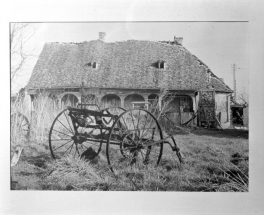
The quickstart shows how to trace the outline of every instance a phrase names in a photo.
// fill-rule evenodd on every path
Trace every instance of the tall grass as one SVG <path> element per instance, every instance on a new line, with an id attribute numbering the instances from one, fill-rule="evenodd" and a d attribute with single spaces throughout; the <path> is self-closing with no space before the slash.
<path id="1" fill-rule="evenodd" d="M 224 166 L 218 167 L 224 174 L 224 176 L 227 180 L 227 182 L 225 183 L 223 183 L 217 188 L 219 192 L 220 191 L 241 192 L 248 192 L 249 190 L 249 184 L 248 167 L 248 163 L 246 162 L 242 162 L 237 166 L 231 163 L 231 167 Z"/>
<path id="2" fill-rule="evenodd" d="M 10 118 L 11 134 L 10 132 L 11 138 L 11 142 L 14 146 L 14 144 L 19 144 L 27 140 L 29 133 L 29 116 L 28 111 L 25 107 L 24 104 L 24 100 L 22 96 L 20 95 L 15 96 L 17 97 L 12 97 L 11 100 L 11 114 Z"/>
<path id="3" fill-rule="evenodd" d="M 22 142 L 29 141 L 42 142 L 47 141 L 48 137 L 49 130 L 52 124 L 52 123 L 56 116 L 63 108 L 55 107 L 52 99 L 48 96 L 44 94 L 41 94 L 34 99 L 33 106 L 25 104 L 22 98 L 17 99 L 11 103 L 12 108 L 11 127 L 11 140 L 13 144 L 17 144 Z M 28 138 L 21 138 L 23 135 L 20 128 L 21 126 L 21 116 L 27 119 L 29 127 L 30 132 Z"/>
<path id="4" fill-rule="evenodd" d="M 58 113 L 62 111 L 63 107 L 59 108 L 59 107 L 54 105 L 54 101 L 51 98 L 44 94 L 45 95 L 39 95 L 34 101 L 34 108 L 31 113 L 31 140 L 36 140 L 34 141 L 40 142 L 47 141 L 49 132 L 51 126 L 53 121 L 58 114 Z"/>
<path id="5" fill-rule="evenodd" d="M 229 155 L 225 150 L 222 154 L 218 151 L 223 147 L 216 143 L 212 145 L 213 150 L 208 149 L 208 142 L 202 144 L 198 141 L 203 141 L 200 137 L 195 146 L 193 146 L 189 137 L 184 139 L 184 143 L 180 142 L 180 147 L 185 155 L 185 164 L 179 165 L 174 153 L 170 150 L 168 146 L 165 146 L 163 159 L 158 167 L 154 165 L 140 165 L 126 166 L 120 163 L 120 167 L 114 174 L 110 171 L 106 161 L 102 159 L 97 163 L 93 163 L 79 159 L 80 158 L 65 157 L 60 160 L 54 162 L 50 162 L 42 179 L 42 183 L 43 189 L 54 190 L 101 190 L 124 191 L 185 191 L 208 192 L 248 192 L 248 161 L 241 162 L 236 166 L 229 162 Z M 102 156 L 105 154 L 103 149 Z"/>
<path id="6" fill-rule="evenodd" d="M 83 160 L 79 158 L 75 158 L 71 156 L 67 156 L 48 164 L 47 172 L 43 176 L 43 180 L 42 185 L 47 189 L 57 190 L 66 189 L 82 189 L 84 185 L 86 187 L 90 186 L 90 188 L 96 189 L 95 184 L 102 182 L 104 179 L 105 172 L 102 171 L 102 169 L 99 169 L 92 164 Z"/>
<path id="7" fill-rule="evenodd" d="M 177 143 L 184 155 L 185 164 L 180 167 L 175 160 L 175 153 L 166 145 L 159 168 L 152 165 L 125 168 L 121 168 L 114 174 L 110 171 L 106 161 L 102 160 L 95 164 L 79 159 L 81 158 L 64 157 L 59 160 L 47 160 L 44 174 L 39 181 L 43 190 L 116 190 L 147 191 L 205 191 L 228 192 L 248 192 L 248 162 L 241 162 L 236 166 L 232 165 L 229 160 L 231 154 L 230 149 L 234 151 L 240 146 L 241 138 L 236 142 L 231 144 L 231 139 L 219 138 L 211 138 L 210 136 L 190 134 L 192 135 L 180 135 L 176 137 Z M 45 152 L 49 156 L 49 150 L 43 146 L 48 146 L 48 134 L 53 121 L 58 114 L 63 108 L 54 107 L 53 100 L 46 95 L 39 95 L 34 102 L 34 108 L 31 115 L 29 107 L 25 107 L 20 99 L 12 104 L 12 113 L 18 112 L 24 115 L 28 118 L 30 125 L 30 137 L 26 140 L 22 141 L 19 129 L 14 129 L 11 138 L 13 146 L 20 144 L 24 144 L 37 145 L 42 147 L 41 153 Z M 29 151 L 27 156 L 31 156 Z"/>

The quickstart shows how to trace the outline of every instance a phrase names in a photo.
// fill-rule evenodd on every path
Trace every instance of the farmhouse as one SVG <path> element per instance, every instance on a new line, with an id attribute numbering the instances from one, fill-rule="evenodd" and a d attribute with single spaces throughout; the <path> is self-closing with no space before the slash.
<path id="1" fill-rule="evenodd" d="M 228 127 L 230 124 L 230 95 L 232 91 L 228 86 L 209 69 L 207 65 L 183 47 L 182 42 L 183 38 L 176 38 L 175 36 L 173 41 L 148 41 L 132 40 L 110 43 L 104 41 L 105 33 L 99 32 L 99 39 L 87 42 L 79 43 L 46 43 L 35 66 L 27 87 L 27 92 L 33 101 L 36 95 L 43 91 L 48 92 L 53 99 L 57 101 L 59 105 L 65 104 L 69 99 L 74 106 L 81 101 L 81 86 L 84 86 L 83 92 L 85 96 L 85 100 L 91 102 L 101 102 L 105 107 L 114 106 L 120 106 L 125 108 L 129 108 L 133 106 L 140 106 L 142 102 L 148 102 L 158 98 L 160 105 L 162 100 L 159 96 L 162 89 L 168 89 L 176 95 L 172 102 L 170 111 L 173 121 L 179 125 L 189 120 L 196 111 L 199 110 L 199 122 L 214 120 L 214 116 L 218 116 L 221 111 L 221 123 L 222 127 Z"/>

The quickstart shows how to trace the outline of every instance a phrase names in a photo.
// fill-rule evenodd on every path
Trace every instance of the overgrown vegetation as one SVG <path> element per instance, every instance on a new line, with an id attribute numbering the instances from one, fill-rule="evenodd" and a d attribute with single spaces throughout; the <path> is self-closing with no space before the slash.
<path id="1" fill-rule="evenodd" d="M 174 135 L 184 157 L 184 164 L 180 164 L 175 154 L 169 146 L 165 146 L 163 156 L 160 165 L 157 167 L 151 165 L 147 166 L 142 165 L 138 167 L 124 168 L 113 174 L 108 167 L 105 154 L 105 150 L 102 150 L 100 157 L 93 162 L 84 161 L 78 158 L 66 157 L 66 156 L 59 160 L 52 160 L 48 146 L 48 134 L 53 120 L 60 110 L 54 111 L 52 100 L 46 96 L 39 96 L 35 101 L 35 111 L 30 116 L 18 102 L 13 104 L 12 108 L 13 112 L 19 111 L 27 116 L 30 123 L 30 135 L 28 139 L 18 138 L 20 134 L 19 130 L 13 130 L 11 138 L 11 157 L 17 146 L 24 147 L 19 162 L 11 170 L 12 180 L 19 182 L 15 189 L 52 190 L 98 190 L 129 191 L 193 191 L 216 192 L 244 192 L 248 191 L 248 131 L 240 130 L 226 130 L 222 131 L 190 128 L 186 130 L 191 134 L 178 134 Z M 240 157 L 234 162 L 232 156 L 239 153 Z"/>

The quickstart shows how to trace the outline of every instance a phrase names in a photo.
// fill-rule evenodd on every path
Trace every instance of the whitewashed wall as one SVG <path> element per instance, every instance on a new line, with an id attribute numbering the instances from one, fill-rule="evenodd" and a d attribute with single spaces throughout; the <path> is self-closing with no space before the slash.
<path id="1" fill-rule="evenodd" d="M 230 96 L 228 94 L 222 93 L 217 93 L 215 94 L 216 110 L 216 114 L 218 115 L 220 111 L 221 113 L 221 125 L 223 128 L 227 128 L 230 127 Z"/>

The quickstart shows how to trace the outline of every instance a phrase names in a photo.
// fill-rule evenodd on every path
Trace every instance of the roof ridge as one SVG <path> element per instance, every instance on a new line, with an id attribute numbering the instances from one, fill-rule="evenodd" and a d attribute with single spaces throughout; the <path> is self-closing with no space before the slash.
<path id="1" fill-rule="evenodd" d="M 51 42 L 47 42 L 44 44 L 63 44 L 61 45 L 67 44 L 65 45 L 71 44 L 76 45 L 88 43 L 93 42 L 99 42 L 99 41 L 104 43 L 107 44 L 114 44 L 130 42 L 142 42 L 157 43 L 162 44 L 168 46 L 182 48 L 187 49 L 184 46 L 176 44 L 170 45 L 172 44 L 165 43 L 161 41 L 153 40 L 139 40 L 133 39 L 123 40 L 111 42 L 104 42 L 98 39 L 97 40 L 93 40 L 80 42 L 54 42 L 56 41 Z"/>
<path id="2" fill-rule="evenodd" d="M 52 44 L 65 45 L 77 45 L 81 43 L 79 43 L 75 42 L 77 43 L 73 42 L 47 42 L 44 44 L 49 44 L 47 45 Z"/>

